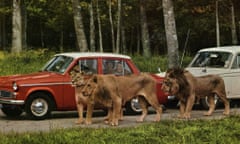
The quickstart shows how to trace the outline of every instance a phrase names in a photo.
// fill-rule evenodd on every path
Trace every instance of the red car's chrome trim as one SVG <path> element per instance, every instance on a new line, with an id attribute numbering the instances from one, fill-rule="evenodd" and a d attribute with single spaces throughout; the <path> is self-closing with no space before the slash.
<path id="1" fill-rule="evenodd" d="M 0 104 L 10 104 L 19 105 L 23 105 L 25 103 L 24 100 L 12 100 L 0 99 Z"/>
<path id="2" fill-rule="evenodd" d="M 26 86 L 24 87 L 35 86 L 43 86 L 56 85 L 69 85 L 67 84 L 71 85 L 72 83 L 71 82 L 67 82 L 63 83 L 59 82 L 61 83 L 43 83 L 29 84 L 24 84 L 18 85 L 23 87 Z"/>

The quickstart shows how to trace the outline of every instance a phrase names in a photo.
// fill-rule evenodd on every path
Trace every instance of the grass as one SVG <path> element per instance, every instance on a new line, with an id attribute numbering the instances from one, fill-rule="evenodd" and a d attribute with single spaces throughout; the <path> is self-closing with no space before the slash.
<path id="1" fill-rule="evenodd" d="M 56 129 L 49 132 L 21 133 L 14 133 L 8 134 L 0 133 L 1 144 L 25 144 L 29 143 L 34 144 L 40 144 L 44 143 L 49 144 L 112 144 L 194 144 L 234 144 L 238 144 L 240 140 L 240 132 L 239 134 L 240 125 L 239 121 L 240 117 L 235 115 L 223 119 L 217 120 L 194 120 L 190 121 L 180 120 L 163 120 L 158 123 L 143 124 L 139 126 L 133 127 L 117 128 L 119 127 L 107 128 L 83 128 L 79 127 L 66 129 Z"/>

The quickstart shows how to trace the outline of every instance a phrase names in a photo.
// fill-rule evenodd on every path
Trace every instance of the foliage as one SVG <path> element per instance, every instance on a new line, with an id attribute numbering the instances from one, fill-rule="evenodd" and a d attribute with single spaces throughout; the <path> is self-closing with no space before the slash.
<path id="1" fill-rule="evenodd" d="M 5 52 L 3 56 L 0 52 L 0 72 L 1 76 L 5 75 L 20 74 L 35 72 L 40 70 L 43 66 L 50 58 L 54 54 L 51 52 L 49 52 L 45 49 L 42 49 L 38 50 L 30 50 L 22 52 L 19 54 L 13 54 L 7 53 Z"/>
<path id="2" fill-rule="evenodd" d="M 59 50 L 61 40 L 63 41 L 64 51 L 77 50 L 75 47 L 75 34 L 73 22 L 71 0 L 25 0 L 24 3 L 26 8 L 27 20 L 27 45 L 30 47 L 45 47 L 51 50 Z M 194 54 L 199 48 L 216 46 L 215 1 L 204 0 L 200 1 L 190 0 L 179 0 L 174 2 L 174 8 L 179 44 L 179 49 L 182 50 L 186 40 L 186 35 L 189 29 L 191 31 L 187 45 L 187 51 Z M 146 8 L 147 22 L 150 38 L 150 45 L 152 53 L 153 54 L 163 55 L 167 53 L 166 48 L 166 43 L 161 0 L 151 0 L 147 1 Z M 129 52 L 141 54 L 141 49 L 138 51 L 140 40 L 139 19 L 139 0 L 122 0 L 122 27 L 125 33 L 126 46 Z M 240 18 L 240 3 L 236 0 L 221 0 L 219 3 L 219 14 L 221 41 L 221 45 L 231 45 L 231 2 L 233 3 L 235 10 L 235 19 L 237 23 Z M 1 49 L 5 50 L 11 47 L 11 20 L 11 13 L 12 1 L 6 0 L 0 0 L 0 21 L 5 22 L 5 31 L 1 31 L 1 27 L 0 29 L 1 35 L 5 36 L 7 43 L 5 47 L 0 47 Z M 108 51 L 111 50 L 111 39 L 109 17 L 108 1 L 99 1 L 100 15 L 102 27 L 104 51 Z M 90 28 L 89 24 L 90 20 L 88 6 L 91 0 L 81 0 L 81 4 L 84 26 L 86 35 L 89 43 L 89 32 Z M 112 11 L 114 27 L 114 31 L 116 31 L 117 0 L 111 0 L 112 4 Z M 93 0 L 95 26 L 97 26 L 96 16 L 97 12 L 96 7 L 96 0 Z M 96 28 L 96 47 L 98 47 L 98 40 L 97 27 Z M 0 25 L 4 26 L 2 22 Z M 239 29 L 238 31 L 238 38 L 239 36 Z"/>
<path id="3" fill-rule="evenodd" d="M 160 72 L 158 70 L 159 67 L 161 71 L 166 71 L 168 67 L 167 68 L 168 64 L 167 66 L 168 62 L 168 60 L 166 55 L 154 56 L 147 59 L 145 57 L 137 55 L 133 56 L 132 57 L 132 58 L 135 64 L 136 64 L 140 71 L 145 72 L 149 72 L 156 73 Z M 183 59 L 182 65 L 179 67 L 185 67 L 189 64 L 192 59 L 192 57 L 190 56 L 185 56 Z"/>
<path id="4" fill-rule="evenodd" d="M 65 129 L 60 129 L 50 130 L 50 132 L 38 132 L 32 133 L 28 132 L 20 134 L 18 133 L 7 133 L 9 134 L 0 133 L 1 144 L 23 144 L 27 143 L 36 144 L 40 144 L 44 143 L 53 144 L 57 143 L 60 144 L 82 144 L 93 143 L 104 144 L 108 143 L 113 144 L 143 144 L 150 143 L 173 144 L 191 144 L 214 143 L 223 144 L 228 143 L 235 144 L 239 143 L 240 137 L 239 131 L 240 127 L 240 116 L 234 115 L 232 116 L 218 120 L 194 120 L 190 121 L 180 120 L 163 120 L 157 123 L 149 123 L 134 127 L 114 128 L 109 127 L 105 128 L 84 128 L 80 127 Z"/>
<path id="5" fill-rule="evenodd" d="M 32 50 L 24 51 L 19 54 L 13 54 L 5 52 L 0 52 L 0 72 L 1 76 L 7 75 L 18 74 L 22 74 L 36 72 L 40 70 L 44 65 L 55 53 L 56 52 L 51 52 L 46 49 L 40 49 L 38 50 Z M 143 72 L 147 72 L 158 73 L 158 68 L 161 68 L 161 71 L 165 71 L 167 68 L 167 58 L 165 55 L 159 56 L 154 56 L 148 59 L 147 59 L 142 56 L 138 55 L 134 55 L 132 56 L 131 56 L 133 61 L 139 69 L 139 70 Z M 185 56 L 183 63 L 183 66 L 187 66 L 187 65 L 190 61 L 193 58 L 189 56 Z"/>

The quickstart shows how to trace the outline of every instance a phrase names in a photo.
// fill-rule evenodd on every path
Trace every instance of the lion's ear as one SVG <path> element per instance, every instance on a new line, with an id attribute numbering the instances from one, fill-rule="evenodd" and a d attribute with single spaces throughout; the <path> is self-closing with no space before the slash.
<path id="1" fill-rule="evenodd" d="M 93 75 L 93 82 L 97 83 L 98 81 L 98 76 L 97 75 Z"/>

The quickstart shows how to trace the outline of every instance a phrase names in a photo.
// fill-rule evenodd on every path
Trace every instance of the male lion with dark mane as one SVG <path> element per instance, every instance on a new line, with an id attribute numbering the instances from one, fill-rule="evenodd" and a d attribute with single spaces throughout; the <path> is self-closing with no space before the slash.
<path id="1" fill-rule="evenodd" d="M 148 111 L 147 107 L 148 107 L 149 103 L 156 111 L 156 117 L 155 121 L 160 121 L 160 117 L 162 112 L 162 107 L 159 105 L 156 94 L 156 81 L 150 76 L 146 74 L 142 74 L 138 75 L 123 76 L 107 75 L 95 75 L 90 78 L 87 83 L 82 90 L 82 94 L 86 97 L 89 97 L 90 101 L 88 104 L 86 121 L 91 124 L 91 119 L 94 103 L 97 102 L 101 103 L 108 107 L 110 111 L 110 119 L 109 121 L 111 125 L 118 125 L 118 121 L 120 117 L 122 106 L 124 106 L 126 102 L 130 100 L 135 97 L 139 97 L 139 102 L 142 109 L 142 114 L 137 121 L 142 122 L 146 116 Z M 112 105 L 112 109 L 110 108 Z"/>
<path id="2" fill-rule="evenodd" d="M 229 115 L 230 111 L 230 106 L 226 96 L 224 80 L 219 76 L 217 75 L 209 75 L 197 77 L 193 76 L 189 71 L 179 68 L 174 68 L 172 69 L 167 70 L 163 84 L 161 89 L 165 92 L 171 95 L 174 95 L 179 99 L 180 103 L 180 113 L 179 117 L 182 118 L 190 118 L 191 116 L 190 114 L 196 98 L 198 99 L 203 98 L 207 96 L 209 104 L 209 111 L 203 114 L 207 116 L 213 115 L 212 114 L 215 109 L 214 96 L 217 95 L 223 103 L 225 107 L 223 114 L 225 115 Z"/>

